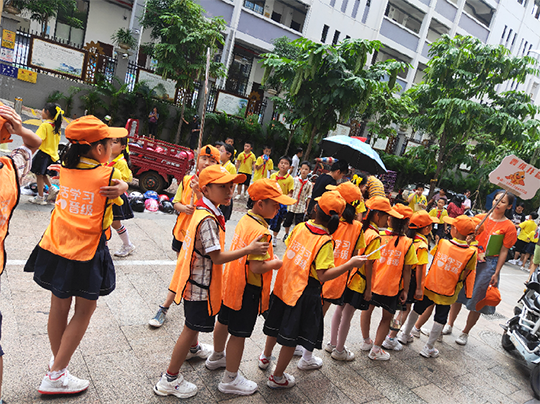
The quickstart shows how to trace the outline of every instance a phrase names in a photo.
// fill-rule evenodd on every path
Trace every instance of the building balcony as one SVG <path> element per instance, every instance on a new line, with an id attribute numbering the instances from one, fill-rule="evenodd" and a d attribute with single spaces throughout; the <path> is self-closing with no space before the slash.
<path id="1" fill-rule="evenodd" d="M 380 34 L 385 37 L 413 51 L 417 50 L 419 38 L 417 34 L 395 22 L 391 20 L 387 17 L 383 17 L 383 19 L 380 30 Z"/>

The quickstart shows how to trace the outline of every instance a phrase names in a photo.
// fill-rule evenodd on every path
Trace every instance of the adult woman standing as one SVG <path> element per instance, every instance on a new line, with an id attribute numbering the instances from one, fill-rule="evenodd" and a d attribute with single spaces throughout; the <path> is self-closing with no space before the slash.
<path id="1" fill-rule="evenodd" d="M 153 137 L 155 137 L 157 133 L 157 130 L 159 115 L 157 111 L 157 107 L 154 107 L 150 113 L 148 117 L 149 135 Z"/>

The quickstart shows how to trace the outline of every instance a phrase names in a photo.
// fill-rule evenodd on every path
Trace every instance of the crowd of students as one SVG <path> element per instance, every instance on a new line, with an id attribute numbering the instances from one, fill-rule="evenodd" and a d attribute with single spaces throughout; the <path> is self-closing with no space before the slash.
<path id="1" fill-rule="evenodd" d="M 172 247 L 179 257 L 164 302 L 149 325 L 161 327 L 172 302 L 183 303 L 185 324 L 173 350 L 167 368 L 153 388 L 156 395 L 187 398 L 197 394 L 197 387 L 179 374 L 182 363 L 195 357 L 205 359 L 208 370 L 226 369 L 217 389 L 227 394 L 252 395 L 259 387 L 239 373 L 246 338 L 252 336 L 258 315 L 264 314 L 265 346 L 258 359 L 258 368 L 268 370 L 276 343 L 281 346 L 275 366 L 270 372 L 267 384 L 272 389 L 292 388 L 296 379 L 286 371 L 294 354 L 301 356 L 297 368 L 307 371 L 323 367 L 323 359 L 314 355 L 314 349 L 325 349 L 334 360 L 353 361 L 356 355 L 345 346 L 354 311 L 361 310 L 362 349 L 373 360 L 390 360 L 389 350 L 401 350 L 413 340 L 430 310 L 435 310 L 434 325 L 420 354 L 428 359 L 440 355 L 434 344 L 443 331 L 449 334 L 462 303 L 470 310 L 467 325 L 458 339 L 464 340 L 482 312 L 494 312 L 494 307 L 485 305 L 484 297 L 489 286 L 497 286 L 502 265 L 516 237 L 516 227 L 503 216 L 512 205 L 513 195 L 500 193 L 495 198 L 496 207 L 480 226 L 485 215 L 472 218 L 462 215 L 455 217 L 413 209 L 402 204 L 392 205 L 384 195 L 370 195 L 368 182 L 375 193 L 379 185 L 374 177 L 358 176 L 354 182 L 344 180 L 349 170 L 346 161 L 339 160 L 313 184 L 309 180 L 310 163 L 300 161 L 302 151 L 297 149 L 296 160 L 283 155 L 278 161 L 277 171 L 272 174 L 271 148 L 265 146 L 262 156 L 255 158 L 252 144 L 247 141 L 233 168 L 234 148 L 230 138 L 223 144 L 202 146 L 194 173 L 184 178 L 173 201 L 178 214 L 174 228 Z M 113 205 L 123 207 L 127 185 L 113 153 L 124 151 L 121 140 L 128 136 L 125 129 L 109 127 L 90 115 L 73 121 L 64 132 L 70 144 L 60 167 L 60 188 L 49 226 L 24 267 L 34 273 L 34 281 L 52 293 L 48 332 L 53 356 L 38 391 L 44 394 L 78 393 L 87 389 L 90 382 L 73 376 L 67 369 L 70 359 L 85 333 L 99 297 L 111 293 L 115 287 L 114 267 L 106 243 L 111 225 L 119 231 L 123 217 L 113 215 Z M 1 158 L 0 174 L 11 180 L 2 182 L 2 195 L 9 203 L 2 210 L 2 244 L 7 231 L 7 224 L 18 199 L 18 177 L 13 159 Z M 236 225 L 229 250 L 225 248 L 226 208 L 234 200 L 249 197 L 250 207 Z M 15 111 L 1 106 L 0 115 L 8 120 L 8 130 L 22 138 L 30 155 L 39 145 L 39 137 L 23 128 Z M 440 221 L 450 227 L 451 240 L 441 238 L 433 250 L 433 264 L 428 268 L 428 235 Z M 336 304 L 328 343 L 324 344 L 323 319 L 330 305 Z M 282 257 L 275 256 L 274 249 L 284 219 L 286 251 Z M 374 335 L 369 328 L 374 308 L 382 309 L 382 317 Z M 500 249 L 486 252 L 488 241 L 493 234 L 503 237 Z M 199 332 L 213 332 L 213 347 L 198 342 Z M 68 312 L 75 299 L 75 313 L 68 322 Z M 412 206 L 425 204 L 419 194 Z M 404 324 L 400 332 L 391 324 Z M 257 180 L 248 178 L 255 173 Z"/>

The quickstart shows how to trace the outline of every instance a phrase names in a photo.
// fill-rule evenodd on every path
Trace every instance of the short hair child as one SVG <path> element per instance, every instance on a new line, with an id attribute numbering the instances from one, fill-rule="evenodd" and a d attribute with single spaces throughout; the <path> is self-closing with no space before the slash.
<path id="1" fill-rule="evenodd" d="M 238 191 L 237 195 L 235 199 L 240 199 L 240 197 L 247 197 L 247 189 L 250 184 L 252 175 L 255 167 L 256 157 L 252 150 L 253 148 L 253 143 L 249 140 L 244 142 L 244 150 L 237 156 L 236 163 L 236 168 L 238 173 L 246 175 L 246 179 L 244 183 L 238 185 Z"/>

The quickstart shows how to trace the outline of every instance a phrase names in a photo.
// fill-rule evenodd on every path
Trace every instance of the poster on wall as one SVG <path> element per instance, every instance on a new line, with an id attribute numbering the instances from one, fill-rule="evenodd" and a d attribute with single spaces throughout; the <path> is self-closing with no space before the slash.
<path id="1" fill-rule="evenodd" d="M 37 81 L 37 72 L 32 71 L 25 69 L 19 68 L 18 71 L 17 79 L 35 84 Z"/>
<path id="2" fill-rule="evenodd" d="M 164 80 L 161 76 L 151 72 L 139 68 L 138 73 L 138 82 L 144 81 L 150 89 L 154 89 L 157 86 L 161 84 L 164 88 L 165 91 L 156 89 L 156 92 L 159 98 L 163 97 L 173 102 L 176 94 L 176 82 L 170 79 Z"/>
<path id="3" fill-rule="evenodd" d="M 333 130 L 328 132 L 328 137 L 333 136 L 339 136 L 337 135 L 345 136 L 349 136 L 351 129 L 350 127 L 345 125 L 339 124 L 337 124 L 336 128 Z"/>
<path id="4" fill-rule="evenodd" d="M 218 91 L 217 100 L 215 105 L 214 112 L 223 112 L 234 116 L 245 117 L 248 103 L 248 98 L 228 93 L 222 91 Z"/>
<path id="5" fill-rule="evenodd" d="M 2 41 L 1 45 L 3 48 L 14 49 L 15 45 L 16 32 L 5 29 L 3 29 L 2 37 Z"/>
<path id="6" fill-rule="evenodd" d="M 12 49 L 4 48 L 0 48 L 0 60 L 5 62 L 12 63 L 13 63 L 14 54 L 14 50 Z"/>
<path id="7" fill-rule="evenodd" d="M 82 78 L 84 71 L 86 53 L 77 49 L 60 45 L 47 41 L 33 37 L 29 60 L 29 65 L 35 67 L 73 77 Z"/>

